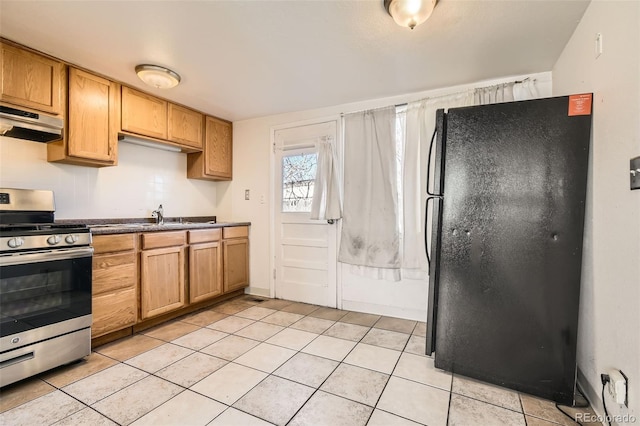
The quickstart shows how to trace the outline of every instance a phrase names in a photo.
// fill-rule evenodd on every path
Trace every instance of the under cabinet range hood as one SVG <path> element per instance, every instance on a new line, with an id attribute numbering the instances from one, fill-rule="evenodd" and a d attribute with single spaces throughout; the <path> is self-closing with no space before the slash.
<path id="1" fill-rule="evenodd" d="M 46 143 L 62 139 L 62 131 L 64 124 L 62 119 L 47 115 L 17 109 L 4 106 L 0 106 L 0 135 L 3 136 Z"/>

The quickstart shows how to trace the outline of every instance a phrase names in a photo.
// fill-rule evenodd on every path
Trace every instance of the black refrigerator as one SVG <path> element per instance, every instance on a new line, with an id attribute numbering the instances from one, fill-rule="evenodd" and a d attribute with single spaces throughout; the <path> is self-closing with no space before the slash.
<path id="1" fill-rule="evenodd" d="M 573 404 L 576 379 L 576 353 L 584 219 L 592 108 L 592 93 L 569 96 L 450 109 L 437 111 L 433 173 L 433 190 L 429 194 L 426 215 L 432 218 L 432 235 L 430 243 L 427 337 L 427 355 L 434 355 L 437 368 L 513 389 L 569 405 Z"/>

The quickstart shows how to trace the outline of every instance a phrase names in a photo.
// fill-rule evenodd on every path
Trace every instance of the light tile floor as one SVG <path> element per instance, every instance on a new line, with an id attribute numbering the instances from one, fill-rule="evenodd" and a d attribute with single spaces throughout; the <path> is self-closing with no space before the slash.
<path id="1" fill-rule="evenodd" d="M 554 403 L 435 369 L 432 359 L 424 356 L 426 328 L 424 323 L 285 301 L 243 296 L 100 347 L 83 361 L 56 369 L 0 390 L 0 425 L 25 425 L 283 425 L 326 426 L 353 425 L 385 426 L 390 425 L 526 425 L 544 426 L 576 424 L 556 409 Z M 564 408 L 574 415 L 579 409 Z"/>

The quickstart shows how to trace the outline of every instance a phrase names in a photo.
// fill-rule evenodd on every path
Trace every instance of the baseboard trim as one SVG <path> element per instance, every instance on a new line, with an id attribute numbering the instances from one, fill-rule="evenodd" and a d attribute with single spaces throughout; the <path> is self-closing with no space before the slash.
<path id="1" fill-rule="evenodd" d="M 373 314 L 405 319 L 423 322 L 425 321 L 427 315 L 426 310 L 410 309 L 392 306 L 388 306 L 370 303 L 345 300 L 342 300 L 342 309 L 344 310 L 368 313 Z"/>
<path id="2" fill-rule="evenodd" d="M 269 289 L 254 287 L 249 287 L 245 289 L 245 294 L 248 294 L 256 296 L 260 296 L 269 298 L 270 296 L 270 291 Z"/>

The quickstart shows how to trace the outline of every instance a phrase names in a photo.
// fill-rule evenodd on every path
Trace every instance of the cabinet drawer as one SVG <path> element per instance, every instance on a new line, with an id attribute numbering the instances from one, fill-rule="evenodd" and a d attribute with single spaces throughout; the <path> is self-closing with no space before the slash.
<path id="1" fill-rule="evenodd" d="M 248 226 L 238 226 L 236 227 L 227 227 L 223 228 L 223 237 L 224 239 L 235 238 L 247 238 L 248 236 Z"/>
<path id="2" fill-rule="evenodd" d="M 92 308 L 92 338 L 96 337 L 134 325 L 137 320 L 137 300 L 136 289 L 134 288 L 93 297 Z"/>
<path id="3" fill-rule="evenodd" d="M 220 240 L 221 236 L 221 228 L 213 229 L 189 230 L 189 244 L 202 243 L 207 242 L 211 242 Z"/>
<path id="4" fill-rule="evenodd" d="M 135 288 L 137 267 L 136 266 L 136 255 L 133 251 L 127 253 L 100 255 L 94 256 L 93 261 L 93 295 L 114 291 L 123 288 Z"/>
<path id="5" fill-rule="evenodd" d="M 142 233 L 142 248 L 143 250 L 166 247 L 181 246 L 186 244 L 186 231 L 176 231 L 174 232 L 146 233 Z"/>
<path id="6" fill-rule="evenodd" d="M 127 251 L 134 250 L 136 245 L 135 242 L 136 234 L 117 234 L 115 235 L 97 235 L 92 237 L 92 245 L 94 249 L 94 254 L 99 254 L 112 252 Z"/>

